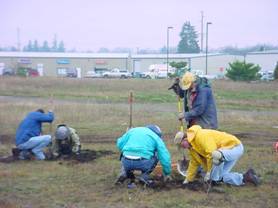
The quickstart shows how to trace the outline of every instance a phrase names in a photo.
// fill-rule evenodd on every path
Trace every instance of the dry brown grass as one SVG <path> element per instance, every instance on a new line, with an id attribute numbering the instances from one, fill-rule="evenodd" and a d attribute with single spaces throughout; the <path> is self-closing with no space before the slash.
<path id="1" fill-rule="evenodd" d="M 217 81 L 212 84 L 217 98 L 220 129 L 237 134 L 245 146 L 245 154 L 234 169 L 242 172 L 251 166 L 255 168 L 263 179 L 263 184 L 258 188 L 250 186 L 242 187 L 224 187 L 226 194 L 211 193 L 207 197 L 206 193 L 179 189 L 164 190 L 160 191 L 141 188 L 130 190 L 125 187 L 116 187 L 112 185 L 119 171 L 118 154 L 109 155 L 88 163 L 78 164 L 66 161 L 40 162 L 36 161 L 28 162 L 18 162 L 7 164 L 0 163 L 0 207 L 69 207 L 164 207 L 276 207 L 278 200 L 278 165 L 278 155 L 272 154 L 272 144 L 278 137 L 278 130 L 271 127 L 278 124 L 278 103 L 276 99 L 278 82 L 262 83 L 240 83 Z M 176 97 L 166 89 L 171 83 L 167 80 L 89 80 L 63 79 L 35 79 L 12 78 L 8 79 L 0 79 L 0 95 L 19 95 L 23 97 L 0 97 L 0 135 L 7 134 L 13 136 L 20 120 L 30 111 L 40 107 L 49 108 L 48 94 L 54 93 L 54 110 L 56 117 L 53 130 L 56 124 L 65 122 L 77 129 L 82 138 L 87 141 L 83 143 L 83 147 L 96 150 L 110 150 L 116 152 L 115 144 L 116 138 L 126 130 L 129 122 L 127 97 L 129 91 L 133 90 L 135 95 L 134 112 L 134 125 L 143 125 L 150 123 L 155 123 L 161 126 L 164 133 L 166 142 L 174 161 L 182 157 L 170 141 L 178 128 Z M 0 156 L 9 154 L 13 141 L 0 141 Z M 49 125 L 45 124 L 44 129 L 45 133 L 49 133 Z M 260 95 L 261 92 L 269 92 L 271 96 Z M 27 95 L 36 95 L 40 98 L 24 97 Z M 248 101 L 241 95 L 249 95 Z M 91 135 L 90 139 L 86 140 L 86 135 Z M 102 143 L 101 138 L 109 138 Z M 162 103 L 157 101 L 165 98 Z M 140 99 L 135 98 L 139 95 Z"/>

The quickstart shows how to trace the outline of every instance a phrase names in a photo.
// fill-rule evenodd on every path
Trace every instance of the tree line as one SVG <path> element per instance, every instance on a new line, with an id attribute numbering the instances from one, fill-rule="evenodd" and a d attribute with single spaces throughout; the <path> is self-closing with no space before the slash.
<path id="1" fill-rule="evenodd" d="M 23 51 L 30 52 L 64 52 L 66 51 L 65 46 L 63 41 L 60 41 L 59 44 L 57 40 L 55 40 L 53 41 L 51 46 L 49 46 L 48 41 L 45 40 L 41 46 L 37 40 L 31 41 L 30 39 L 28 43 L 28 44 L 23 47 Z"/>
<path id="2" fill-rule="evenodd" d="M 180 35 L 180 40 L 177 46 L 169 48 L 169 53 L 200 53 L 200 48 L 198 38 L 198 34 L 193 25 L 191 25 L 190 21 L 186 21 L 183 25 L 181 29 Z M 33 41 L 29 40 L 28 44 L 23 47 L 23 51 L 30 52 L 77 52 L 75 49 L 69 50 L 66 49 L 63 41 L 57 42 L 55 37 L 50 47 L 49 44 L 46 40 L 40 45 L 37 40 Z M 235 55 L 245 55 L 249 52 L 269 50 L 278 50 L 278 46 L 274 46 L 269 44 L 259 44 L 249 47 L 237 48 L 239 47 L 228 46 L 223 48 L 211 50 L 217 52 L 230 54 Z M 159 54 L 157 53 L 163 54 L 167 54 L 167 47 L 163 46 L 162 48 L 158 49 L 142 49 L 137 48 L 136 53 L 141 54 Z M 117 48 L 110 50 L 102 46 L 97 52 L 102 53 L 132 53 L 133 50 L 129 48 Z M 12 46 L 12 47 L 0 48 L 0 51 L 17 51 L 16 47 Z M 85 51 L 88 52 L 94 52 L 92 51 Z"/>

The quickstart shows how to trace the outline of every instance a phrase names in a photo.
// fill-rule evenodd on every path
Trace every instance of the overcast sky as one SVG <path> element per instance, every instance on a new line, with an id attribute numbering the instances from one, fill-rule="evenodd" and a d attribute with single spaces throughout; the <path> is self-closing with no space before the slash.
<path id="1" fill-rule="evenodd" d="M 17 28 L 19 28 L 21 46 L 26 45 L 29 40 L 38 40 L 41 45 L 45 39 L 51 44 L 56 33 L 58 41 L 63 40 L 65 44 L 66 49 L 89 50 L 97 51 L 101 47 L 105 47 L 111 49 L 118 47 L 139 48 L 150 48 L 157 49 L 166 45 L 167 35 L 167 27 L 170 26 L 174 27 L 169 36 L 170 42 L 170 46 L 176 46 L 180 40 L 179 34 L 185 21 L 190 21 L 198 33 L 201 33 L 201 11 L 204 11 L 204 23 L 209 22 L 213 22 L 209 27 L 209 48 L 216 48 L 230 45 L 241 47 L 253 45 L 260 43 L 266 43 L 278 45 L 278 0 L 0 0 L 0 47 L 13 46 L 17 46 Z"/>

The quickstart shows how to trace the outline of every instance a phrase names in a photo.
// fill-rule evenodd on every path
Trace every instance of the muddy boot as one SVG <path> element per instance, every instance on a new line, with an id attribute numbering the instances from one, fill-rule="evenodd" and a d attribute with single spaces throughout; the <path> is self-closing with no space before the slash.
<path id="1" fill-rule="evenodd" d="M 154 185 L 154 181 L 149 179 L 147 180 L 142 177 L 140 177 L 139 180 L 140 183 L 146 186 L 151 188 L 154 187 L 155 183 Z"/>
<path id="2" fill-rule="evenodd" d="M 32 158 L 32 153 L 28 150 L 21 150 L 18 157 L 20 160 L 31 160 Z"/>
<path id="3" fill-rule="evenodd" d="M 12 154 L 14 158 L 18 158 L 20 153 L 20 149 L 16 148 L 18 147 L 13 147 L 15 148 L 12 148 Z"/>
<path id="4" fill-rule="evenodd" d="M 115 185 L 119 185 L 124 183 L 124 182 L 127 178 L 126 174 L 121 174 L 117 179 L 115 182 Z"/>
<path id="5" fill-rule="evenodd" d="M 258 177 L 253 169 L 248 169 L 248 171 L 247 172 L 243 174 L 243 182 L 246 183 L 251 183 L 255 185 L 256 186 L 260 184 L 260 181 L 259 177 Z"/>

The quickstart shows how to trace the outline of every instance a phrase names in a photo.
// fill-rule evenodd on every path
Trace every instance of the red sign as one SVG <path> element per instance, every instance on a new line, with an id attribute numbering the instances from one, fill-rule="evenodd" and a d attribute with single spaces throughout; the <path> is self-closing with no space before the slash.
<path id="1" fill-rule="evenodd" d="M 96 60 L 95 63 L 101 65 L 107 64 L 106 63 L 106 61 L 104 60 Z"/>

